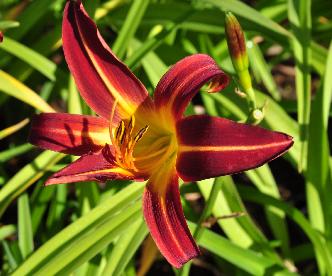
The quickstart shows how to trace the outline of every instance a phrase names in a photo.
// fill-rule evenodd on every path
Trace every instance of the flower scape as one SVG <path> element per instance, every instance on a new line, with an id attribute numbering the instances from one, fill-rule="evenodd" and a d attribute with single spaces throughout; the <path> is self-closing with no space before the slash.
<path id="1" fill-rule="evenodd" d="M 202 86 L 209 82 L 209 93 L 219 92 L 229 84 L 229 78 L 209 55 L 201 54 L 191 55 L 177 62 L 160 80 L 151 99 L 143 85 L 134 75 L 113 53 L 101 36 L 95 24 L 89 17 L 80 1 L 68 1 L 65 7 L 62 30 L 63 48 L 66 60 L 81 95 L 86 102 L 98 116 L 77 115 L 62 113 L 42 113 L 33 118 L 29 141 L 41 148 L 79 156 L 80 158 L 54 174 L 47 180 L 46 185 L 84 181 L 131 180 L 147 180 L 143 198 L 143 214 L 151 235 L 160 251 L 170 264 L 177 268 L 200 254 L 199 249 L 191 235 L 186 222 L 181 205 L 179 187 L 179 178 L 186 182 L 197 181 L 208 178 L 237 173 L 260 166 L 285 153 L 293 144 L 292 138 L 285 134 L 267 130 L 257 126 L 239 123 L 223 118 L 204 115 L 183 116 L 185 108 Z"/>

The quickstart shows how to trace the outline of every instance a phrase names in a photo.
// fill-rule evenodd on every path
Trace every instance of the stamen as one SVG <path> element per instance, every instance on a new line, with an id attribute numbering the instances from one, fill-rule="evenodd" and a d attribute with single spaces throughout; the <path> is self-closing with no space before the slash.
<path id="1" fill-rule="evenodd" d="M 148 125 L 147 125 L 139 131 L 136 135 L 134 139 L 134 144 L 138 142 L 143 136 L 148 129 Z"/>
<path id="2" fill-rule="evenodd" d="M 133 155 L 134 148 L 136 144 L 143 136 L 147 132 L 148 126 L 143 127 L 145 128 L 140 129 L 138 133 L 133 137 L 132 134 L 135 127 L 135 117 L 131 116 L 127 124 L 123 119 L 114 130 L 114 133 L 112 130 L 113 122 L 117 100 L 113 105 L 112 109 L 110 123 L 110 135 L 112 143 L 115 153 L 115 157 L 116 161 L 120 166 L 137 171 L 137 168 L 135 167 Z"/>
<path id="3" fill-rule="evenodd" d="M 124 122 L 122 121 L 121 121 L 115 131 L 115 138 L 117 141 L 121 141 L 123 136 L 124 136 L 125 128 Z"/>
<path id="4" fill-rule="evenodd" d="M 135 126 L 135 117 L 133 116 L 132 115 L 128 124 L 128 133 L 131 137 L 134 128 Z"/>

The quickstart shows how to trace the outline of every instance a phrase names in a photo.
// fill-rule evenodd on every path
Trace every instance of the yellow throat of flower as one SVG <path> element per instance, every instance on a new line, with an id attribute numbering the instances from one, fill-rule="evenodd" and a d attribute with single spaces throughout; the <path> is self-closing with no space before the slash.
<path id="1" fill-rule="evenodd" d="M 177 149 L 177 144 L 174 131 L 167 130 L 156 121 L 152 120 L 152 116 L 145 120 L 148 124 L 142 127 L 136 125 L 136 120 L 134 114 L 129 119 L 120 121 L 118 125 L 114 128 L 110 127 L 110 134 L 115 156 L 116 162 L 122 168 L 147 175 L 151 175 L 156 169 L 160 168 L 163 164 L 175 161 Z"/>

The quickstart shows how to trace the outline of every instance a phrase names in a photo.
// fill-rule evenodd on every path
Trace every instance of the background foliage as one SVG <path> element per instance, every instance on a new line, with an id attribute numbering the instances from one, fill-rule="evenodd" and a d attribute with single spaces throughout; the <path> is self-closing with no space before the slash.
<path id="1" fill-rule="evenodd" d="M 174 274 L 184 275 L 202 272 L 212 275 L 258 275 L 283 274 L 332 275 L 332 244 L 331 163 L 328 132 L 332 86 L 332 4 L 330 0 L 258 0 L 249 1 L 225 0 L 176 1 L 172 0 L 92 0 L 84 2 L 88 12 L 96 21 L 103 35 L 116 54 L 130 66 L 152 93 L 158 81 L 167 68 L 186 55 L 201 52 L 211 55 L 227 73 L 236 77 L 228 52 L 224 34 L 224 11 L 231 11 L 237 16 L 246 34 L 251 69 L 258 102 L 261 106 L 266 102 L 265 115 L 262 126 L 287 133 L 294 137 L 295 145 L 284 158 L 243 174 L 207 180 L 182 186 L 181 191 L 186 216 L 204 255 Z M 46 177 L 69 162 L 71 157 L 47 151 L 43 152 L 26 143 L 29 119 L 35 113 L 56 111 L 88 114 L 92 113 L 80 98 L 63 57 L 61 46 L 61 21 L 65 0 L 0 0 L 0 29 L 4 34 L 4 41 L 0 45 L 0 230 L 2 275 L 123 275 L 142 275 L 150 268 L 151 273 L 171 273 L 172 269 L 161 258 L 150 239 L 143 242 L 149 234 L 142 217 L 140 199 L 145 183 L 127 183 L 111 181 L 103 185 L 84 183 L 43 187 Z M 218 94 L 200 93 L 187 113 L 203 112 L 240 121 L 246 120 L 247 112 L 246 101 L 233 92 L 238 85 L 233 81 L 229 88 Z M 226 219 L 220 217 L 243 211 L 245 216 Z M 211 200 L 210 193 L 213 188 L 215 200 Z"/>

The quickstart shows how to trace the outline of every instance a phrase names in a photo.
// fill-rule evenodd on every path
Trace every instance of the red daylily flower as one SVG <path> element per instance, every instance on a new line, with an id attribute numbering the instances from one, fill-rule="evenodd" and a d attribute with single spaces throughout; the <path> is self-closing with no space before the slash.
<path id="1" fill-rule="evenodd" d="M 79 159 L 53 175 L 47 180 L 46 185 L 84 181 L 103 181 L 115 179 L 148 179 L 143 198 L 143 210 L 145 219 L 152 236 L 161 252 L 172 265 L 178 268 L 191 259 L 199 255 L 199 249 L 192 237 L 186 223 L 181 205 L 178 183 L 179 177 L 186 181 L 195 181 L 218 176 L 236 173 L 259 166 L 279 156 L 289 149 L 293 142 L 290 136 L 258 127 L 234 122 L 227 119 L 202 115 L 198 116 L 183 117 L 183 112 L 192 98 L 206 82 L 211 82 L 210 92 L 216 92 L 224 88 L 228 83 L 228 78 L 211 57 L 201 54 L 189 56 L 176 63 L 161 79 L 155 91 L 153 100 L 149 97 L 146 89 L 142 84 L 120 60 L 116 58 L 101 36 L 94 22 L 89 18 L 80 1 L 71 1 L 66 4 L 63 22 L 63 47 L 67 63 L 83 98 L 99 117 L 57 113 L 40 114 L 33 118 L 29 142 L 42 148 L 81 156 Z"/>

